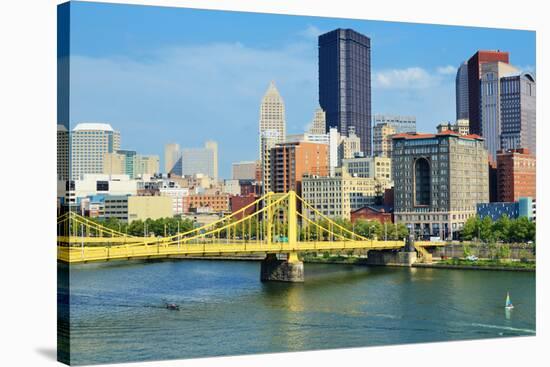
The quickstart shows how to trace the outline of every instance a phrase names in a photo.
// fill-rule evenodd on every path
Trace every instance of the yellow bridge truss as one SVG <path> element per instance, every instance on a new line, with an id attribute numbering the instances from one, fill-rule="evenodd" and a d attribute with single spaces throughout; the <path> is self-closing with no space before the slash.
<path id="1" fill-rule="evenodd" d="M 297 195 L 294 191 L 283 194 L 269 193 L 237 211 L 216 221 L 198 228 L 164 237 L 135 237 L 106 227 L 73 212 L 68 212 L 58 218 L 58 260 L 69 263 L 77 263 L 114 260 L 160 258 L 191 256 L 214 256 L 238 254 L 254 254 L 285 253 L 293 257 L 298 252 L 400 249 L 404 247 L 404 241 L 383 241 L 370 239 L 352 232 L 321 213 Z M 418 242 L 414 244 L 418 248 L 423 245 Z"/>

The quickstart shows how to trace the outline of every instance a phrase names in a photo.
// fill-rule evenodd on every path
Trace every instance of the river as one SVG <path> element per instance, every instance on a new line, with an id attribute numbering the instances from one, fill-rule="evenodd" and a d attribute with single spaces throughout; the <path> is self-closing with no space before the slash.
<path id="1" fill-rule="evenodd" d="M 59 296 L 60 302 L 70 302 L 71 364 L 87 364 L 308 350 L 424 342 L 535 335 L 535 273 L 499 271 L 429 269 L 320 264 L 305 264 L 305 284 L 263 283 L 259 282 L 260 262 L 244 261 L 178 260 L 154 262 L 130 262 L 70 265 L 70 293 L 62 285 Z M 508 290 L 516 308 L 510 312 L 504 312 L 504 302 Z M 67 265 L 58 264 L 59 285 L 64 283 Z M 171 311 L 164 308 L 164 301 L 180 304 L 180 311 Z"/>

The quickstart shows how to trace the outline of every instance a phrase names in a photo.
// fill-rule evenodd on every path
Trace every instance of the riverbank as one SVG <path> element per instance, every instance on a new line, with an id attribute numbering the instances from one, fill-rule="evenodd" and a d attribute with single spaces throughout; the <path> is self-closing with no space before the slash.
<path id="1" fill-rule="evenodd" d="M 413 267 L 433 268 L 456 269 L 466 270 L 470 269 L 475 270 L 488 270 L 511 271 L 517 271 L 536 272 L 536 263 L 533 261 L 523 262 L 525 261 L 512 261 L 486 260 L 488 259 L 480 260 L 475 260 L 475 261 L 463 259 L 448 259 L 434 262 L 430 264 L 420 263 L 413 264 Z"/>

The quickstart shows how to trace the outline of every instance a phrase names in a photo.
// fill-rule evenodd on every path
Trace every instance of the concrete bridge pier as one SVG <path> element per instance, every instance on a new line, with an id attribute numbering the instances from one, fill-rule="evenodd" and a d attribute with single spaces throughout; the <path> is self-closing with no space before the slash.
<path id="1" fill-rule="evenodd" d="M 288 256 L 287 260 L 278 260 L 276 254 L 267 254 L 266 258 L 261 263 L 261 271 L 260 278 L 262 282 L 270 281 L 291 282 L 304 282 L 304 267 L 303 262 L 299 260 L 296 252 L 290 252 Z"/>

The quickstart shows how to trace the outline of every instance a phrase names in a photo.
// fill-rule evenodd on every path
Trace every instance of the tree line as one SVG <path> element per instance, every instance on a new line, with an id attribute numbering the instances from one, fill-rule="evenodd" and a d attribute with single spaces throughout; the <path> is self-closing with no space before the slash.
<path id="1" fill-rule="evenodd" d="M 522 217 L 515 219 L 511 219 L 506 215 L 504 215 L 494 222 L 488 215 L 482 219 L 478 216 L 469 218 L 464 225 L 461 234 L 463 240 L 478 240 L 487 243 L 492 243 L 499 241 L 510 243 L 515 243 L 532 241 L 536 241 L 536 223 L 531 221 L 527 217 Z"/>

